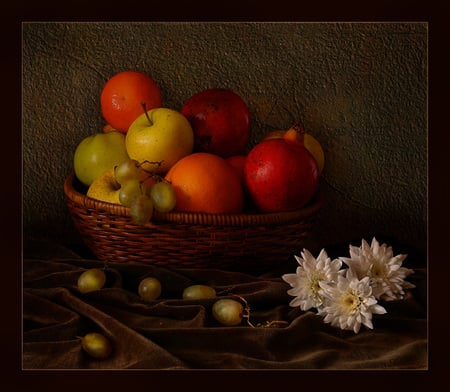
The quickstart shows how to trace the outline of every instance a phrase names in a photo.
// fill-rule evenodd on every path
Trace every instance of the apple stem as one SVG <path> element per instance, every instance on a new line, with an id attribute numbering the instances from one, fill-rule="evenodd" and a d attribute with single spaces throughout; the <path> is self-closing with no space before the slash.
<path id="1" fill-rule="evenodd" d="M 144 111 L 144 113 L 150 125 L 154 125 L 153 124 L 148 115 L 146 107 L 146 103 L 145 102 L 141 102 L 141 105 Z"/>

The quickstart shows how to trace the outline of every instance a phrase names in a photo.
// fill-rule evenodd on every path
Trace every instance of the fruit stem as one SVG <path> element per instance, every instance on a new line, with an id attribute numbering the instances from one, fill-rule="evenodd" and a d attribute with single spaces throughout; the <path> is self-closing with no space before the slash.
<path id="1" fill-rule="evenodd" d="M 163 161 L 164 160 L 158 161 L 153 161 L 145 160 L 141 162 L 137 165 L 137 167 L 142 169 L 143 171 L 148 172 L 150 172 L 141 166 L 145 165 L 143 164 L 148 164 L 157 165 L 159 168 L 162 165 Z"/>
<path id="2" fill-rule="evenodd" d="M 286 132 L 283 137 L 284 139 L 301 143 L 303 146 L 304 142 L 304 138 L 305 132 L 303 125 L 300 123 L 296 123 L 290 127 Z"/>
<path id="3" fill-rule="evenodd" d="M 250 318 L 250 307 L 248 303 L 245 298 L 237 294 L 231 294 L 236 297 L 242 301 L 244 305 L 244 309 L 245 313 L 241 316 L 244 318 L 245 318 L 247 323 L 250 327 L 255 328 L 255 326 L 251 323 Z"/>
<path id="4" fill-rule="evenodd" d="M 144 111 L 144 113 L 150 125 L 154 125 L 153 124 L 148 115 L 146 107 L 146 103 L 145 102 L 141 102 L 141 105 Z"/>

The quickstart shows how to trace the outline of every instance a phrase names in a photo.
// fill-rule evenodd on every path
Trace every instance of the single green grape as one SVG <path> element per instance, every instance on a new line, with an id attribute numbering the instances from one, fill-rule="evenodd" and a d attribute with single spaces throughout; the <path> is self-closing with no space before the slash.
<path id="1" fill-rule="evenodd" d="M 135 198 L 132 202 L 130 206 L 130 215 L 133 222 L 138 225 L 143 225 L 149 222 L 153 214 L 153 203 L 150 197 L 144 194 L 142 194 Z"/>
<path id="2" fill-rule="evenodd" d="M 151 188 L 152 188 L 154 184 L 158 181 L 156 175 L 147 175 L 141 182 L 141 187 L 142 193 L 150 197 Z"/>
<path id="3" fill-rule="evenodd" d="M 127 207 L 130 207 L 133 202 L 137 197 L 141 195 L 142 191 L 141 190 L 141 185 L 139 180 L 131 180 L 122 185 L 119 192 L 119 200 L 121 204 Z"/>
<path id="4" fill-rule="evenodd" d="M 104 359 L 110 356 L 112 352 L 112 345 L 110 341 L 103 335 L 95 332 L 91 332 L 82 337 L 81 342 L 83 350 L 91 356 L 98 359 Z"/>
<path id="5" fill-rule="evenodd" d="M 161 294 L 162 289 L 161 284 L 159 280 L 153 277 L 148 277 L 143 279 L 140 283 L 138 287 L 138 292 L 141 298 L 142 298 L 149 301 L 157 299 Z"/>
<path id="6" fill-rule="evenodd" d="M 136 180 L 140 180 L 142 173 L 142 171 L 139 165 L 139 162 L 133 159 L 128 159 L 115 167 L 114 173 L 116 181 L 121 185 L 123 185 L 129 181 Z"/>
<path id="7" fill-rule="evenodd" d="M 175 191 L 172 185 L 168 182 L 163 180 L 156 183 L 150 188 L 150 196 L 153 202 L 155 210 L 162 213 L 169 212 L 173 210 L 176 204 L 176 196 Z"/>
<path id="8" fill-rule="evenodd" d="M 81 293 L 86 293 L 92 291 L 101 289 L 104 285 L 106 281 L 106 277 L 105 273 L 103 269 L 97 268 L 92 268 L 85 271 L 79 276 L 77 284 L 78 288 Z"/>
<path id="9" fill-rule="evenodd" d="M 222 324 L 226 326 L 232 326 L 240 324 L 242 320 L 244 311 L 243 307 L 241 303 L 235 300 L 227 298 L 222 298 L 224 299 L 220 299 L 214 303 L 212 309 L 212 313 L 215 319 Z"/>
<path id="10" fill-rule="evenodd" d="M 213 288 L 209 286 L 205 285 L 193 285 L 186 287 L 183 292 L 182 297 L 184 299 L 200 299 L 215 298 L 216 296 L 216 290 Z"/>

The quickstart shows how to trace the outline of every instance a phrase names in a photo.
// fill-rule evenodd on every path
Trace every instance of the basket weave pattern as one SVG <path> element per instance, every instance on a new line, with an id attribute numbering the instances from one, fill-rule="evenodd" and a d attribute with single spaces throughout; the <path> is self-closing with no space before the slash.
<path id="1" fill-rule="evenodd" d="M 190 268 L 216 268 L 248 271 L 254 268 L 260 269 L 282 262 L 300 250 L 304 241 L 309 235 L 317 213 L 322 205 L 318 197 L 305 208 L 292 212 L 265 214 L 216 214 L 172 212 L 163 214 L 154 212 L 151 222 L 143 226 L 135 225 L 129 217 L 129 209 L 123 206 L 94 200 L 82 193 L 73 174 L 65 178 L 64 189 L 68 210 L 76 228 L 85 243 L 99 259 L 112 262 L 130 262 L 149 263 L 165 267 Z"/>

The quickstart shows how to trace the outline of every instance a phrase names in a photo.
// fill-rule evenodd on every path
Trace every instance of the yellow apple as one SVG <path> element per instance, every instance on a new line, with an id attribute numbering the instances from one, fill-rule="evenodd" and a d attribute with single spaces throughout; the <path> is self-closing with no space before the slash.
<path id="1" fill-rule="evenodd" d="M 134 159 L 143 164 L 143 167 L 156 173 L 165 173 L 180 159 L 192 153 L 194 142 L 194 134 L 191 125 L 184 115 L 175 110 L 167 108 L 155 108 L 139 116 L 129 127 L 125 140 L 127 152 L 130 158 Z M 145 161 L 154 162 L 153 164 L 145 163 Z M 155 163 L 161 163 L 157 166 Z"/>
<path id="2" fill-rule="evenodd" d="M 78 145 L 74 154 L 74 169 L 76 177 L 85 185 L 89 186 L 96 177 L 106 170 L 128 159 L 125 144 L 125 137 L 121 132 L 114 131 L 106 133 L 98 133 L 84 138 Z"/>
<path id="3" fill-rule="evenodd" d="M 87 196 L 94 199 L 102 201 L 116 204 L 120 204 L 119 195 L 120 190 L 120 186 L 115 179 L 114 172 L 114 167 L 108 169 L 102 173 L 96 178 L 92 182 L 87 191 Z"/>

